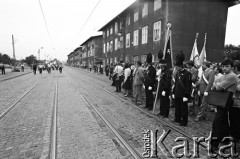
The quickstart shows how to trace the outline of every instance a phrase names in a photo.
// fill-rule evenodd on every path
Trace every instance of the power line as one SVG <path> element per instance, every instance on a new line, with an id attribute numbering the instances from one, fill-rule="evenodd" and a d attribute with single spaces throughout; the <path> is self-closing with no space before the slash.
<path id="1" fill-rule="evenodd" d="M 99 0 L 97 3 L 88 17 L 85 21 L 84 23 L 81 27 L 79 31 L 75 37 L 71 44 L 74 42 L 82 31 L 82 30 L 87 23 L 94 12 L 101 0 Z"/>
<path id="2" fill-rule="evenodd" d="M 52 43 L 53 46 L 53 42 L 51 37 L 50 34 L 47 23 L 44 13 L 42 8 L 41 1 L 39 0 L 39 3 L 41 11 L 45 24 L 47 31 L 49 37 Z"/>

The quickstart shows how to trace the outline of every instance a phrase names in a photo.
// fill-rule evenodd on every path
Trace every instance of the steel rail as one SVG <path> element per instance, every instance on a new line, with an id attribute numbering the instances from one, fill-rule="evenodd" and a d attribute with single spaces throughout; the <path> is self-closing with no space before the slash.
<path id="1" fill-rule="evenodd" d="M 0 116 L 0 120 L 12 109 L 13 109 L 15 105 L 17 105 L 30 91 L 39 83 L 35 83 L 31 88 L 23 93 L 11 106 L 7 108 L 8 109 L 4 111 Z"/>
<path id="2" fill-rule="evenodd" d="M 52 121 L 51 128 L 50 141 L 50 145 L 49 158 L 52 159 L 56 159 L 57 157 L 57 114 L 58 98 L 58 82 L 56 82 L 55 87 L 54 97 L 53 104 L 53 106 Z"/>
<path id="3" fill-rule="evenodd" d="M 127 143 L 127 142 L 119 133 L 111 124 L 98 110 L 90 101 L 82 92 L 82 91 L 78 89 L 78 90 L 83 97 L 91 106 L 95 111 L 101 118 L 111 130 L 116 136 L 120 141 L 126 148 L 135 159 L 142 159 L 143 157 L 135 150 L 133 149 L 135 148 L 130 147 L 132 146 Z M 76 83 L 72 81 L 72 84 L 75 85 L 76 89 L 77 87 L 77 85 L 73 83 Z"/>

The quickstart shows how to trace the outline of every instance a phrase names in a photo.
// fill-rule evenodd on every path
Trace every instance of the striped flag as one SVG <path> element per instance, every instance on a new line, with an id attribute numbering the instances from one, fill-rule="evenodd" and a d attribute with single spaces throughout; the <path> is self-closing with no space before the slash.
<path id="1" fill-rule="evenodd" d="M 196 36 L 192 51 L 191 55 L 190 60 L 193 61 L 195 66 L 199 66 L 200 65 L 199 56 L 198 50 L 197 47 L 197 43 L 198 33 L 196 33 Z"/>
<path id="2" fill-rule="evenodd" d="M 207 33 L 205 33 L 204 45 L 202 49 L 201 53 L 199 57 L 200 64 L 202 65 L 202 63 L 206 61 L 206 48 L 205 47 L 206 43 L 206 39 Z"/>

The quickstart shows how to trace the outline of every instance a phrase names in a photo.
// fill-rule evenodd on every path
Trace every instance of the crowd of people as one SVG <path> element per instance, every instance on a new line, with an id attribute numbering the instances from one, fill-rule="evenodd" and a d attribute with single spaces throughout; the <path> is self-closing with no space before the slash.
<path id="1" fill-rule="evenodd" d="M 129 96 L 133 97 L 132 101 L 136 104 L 150 110 L 154 109 L 155 98 L 159 99 L 161 104 L 156 106 L 161 108 L 159 115 L 167 119 L 169 115 L 169 108 L 171 107 L 175 108 L 174 120 L 173 122 L 179 123 L 180 126 L 187 126 L 189 113 L 190 114 L 195 116 L 195 122 L 201 122 L 207 119 L 207 115 L 209 111 L 215 112 L 215 116 L 212 123 L 212 139 L 211 141 L 212 151 L 216 150 L 225 137 L 231 136 L 235 141 L 239 141 L 240 137 L 240 124 L 238 123 L 240 120 L 240 61 L 236 60 L 225 59 L 220 63 L 215 63 L 207 61 L 202 62 L 201 66 L 195 66 L 194 61 L 184 61 L 186 56 L 181 52 L 176 55 L 174 66 L 169 66 L 167 61 L 163 58 L 163 53 L 160 51 L 158 55 L 159 62 L 154 64 L 152 62 L 152 55 L 148 53 L 146 62 L 143 63 L 139 61 L 132 63 L 122 63 L 112 64 L 105 66 L 105 70 L 106 74 L 112 82 L 112 86 L 116 86 L 116 92 L 121 92 L 123 87 L 125 97 Z M 229 92 L 225 107 L 221 107 L 208 104 L 209 99 L 214 90 L 218 92 Z M 192 103 L 189 107 L 188 103 Z"/>
<path id="2" fill-rule="evenodd" d="M 62 73 L 63 66 L 62 63 L 56 64 L 49 63 L 45 64 L 41 64 L 40 62 L 40 64 L 34 63 L 31 68 L 32 68 L 34 74 L 36 74 L 37 70 L 39 71 L 39 74 L 43 74 L 42 73 L 45 69 L 50 75 L 51 71 L 52 70 L 59 70 L 60 73 Z"/>

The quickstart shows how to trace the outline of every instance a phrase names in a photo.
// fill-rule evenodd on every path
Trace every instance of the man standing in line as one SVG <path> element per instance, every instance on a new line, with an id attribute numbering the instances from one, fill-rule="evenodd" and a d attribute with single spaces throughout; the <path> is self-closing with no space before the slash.
<path id="1" fill-rule="evenodd" d="M 118 63 L 114 70 L 114 73 L 116 73 L 116 92 L 121 92 L 121 87 L 123 72 L 123 68 L 120 63 Z"/>
<path id="2" fill-rule="evenodd" d="M 211 69 L 210 68 L 211 63 L 209 62 L 203 62 L 202 65 L 203 72 L 201 80 L 199 84 L 199 91 L 198 91 L 200 110 L 197 115 L 195 119 L 195 122 L 197 122 L 205 117 L 206 119 L 206 114 L 208 106 L 207 102 L 206 104 L 206 98 L 207 100 L 208 93 L 213 85 L 214 80 L 215 78 L 215 74 L 213 70 Z"/>
<path id="3" fill-rule="evenodd" d="M 146 96 L 146 104 L 145 108 L 149 109 L 147 110 L 152 110 L 153 108 L 153 89 L 155 84 L 156 70 L 152 65 L 152 55 L 150 52 L 147 56 L 147 61 L 146 59 L 147 65 L 147 69 L 145 73 L 144 74 L 144 85 Z"/>
<path id="4" fill-rule="evenodd" d="M 196 101 L 198 98 L 197 92 L 198 90 L 197 85 L 196 85 L 199 79 L 198 76 L 198 72 L 199 72 L 197 68 L 194 67 L 194 62 L 190 60 L 190 62 L 189 60 L 186 64 L 187 69 L 191 74 L 192 75 L 191 80 L 192 84 L 191 95 L 191 99 L 193 104 L 192 105 L 189 109 L 190 109 L 189 111 L 190 115 L 192 115 L 196 113 L 195 110 L 197 104 Z"/>
<path id="5" fill-rule="evenodd" d="M 143 74 L 143 68 L 141 67 L 142 63 L 139 61 L 137 61 L 136 68 L 133 79 L 134 95 L 134 100 L 131 101 L 135 102 L 136 105 L 142 105 L 143 101 L 142 93 L 143 81 L 144 80 L 143 77 L 144 79 Z M 138 102 L 138 97 L 139 99 L 140 102 Z"/>
<path id="6" fill-rule="evenodd" d="M 173 91 L 173 95 L 172 95 L 175 100 L 174 102 L 175 110 L 175 117 L 174 121 L 180 123 L 180 126 L 187 126 L 188 120 L 188 105 L 187 103 L 190 96 L 191 90 L 191 73 L 189 72 L 184 68 L 183 67 L 183 62 L 185 58 L 185 55 L 181 52 L 176 55 L 176 69 L 177 71 L 175 81 L 174 89 Z"/>
<path id="7" fill-rule="evenodd" d="M 236 119 L 234 123 L 234 119 L 233 121 L 234 114 L 232 114 L 234 102 L 233 99 L 233 95 L 235 92 L 237 88 L 238 84 L 238 78 L 236 74 L 232 71 L 233 65 L 233 61 L 229 59 L 225 59 L 222 63 L 222 69 L 224 73 L 224 75 L 220 77 L 219 81 L 213 85 L 212 89 L 218 91 L 225 91 L 229 92 L 229 96 L 225 107 L 224 108 L 220 107 L 217 107 L 217 112 L 215 115 L 212 126 L 211 152 L 213 153 L 218 152 L 219 147 L 220 143 L 226 143 L 225 137 L 229 137 L 230 135 L 235 138 L 236 137 L 234 132 L 232 128 L 233 128 L 234 124 L 236 124 Z M 237 125 L 239 125 L 239 121 L 237 121 Z M 229 124 L 229 120 L 230 118 L 230 122 Z"/>
<path id="8" fill-rule="evenodd" d="M 166 59 L 162 59 L 163 55 L 164 54 L 160 51 L 158 54 L 159 61 L 160 65 L 161 72 L 159 76 L 159 82 L 158 95 L 160 98 L 160 115 L 164 118 L 168 118 L 169 114 L 170 102 L 169 96 L 171 92 L 171 84 L 172 72 L 167 66 L 167 61 Z"/>

